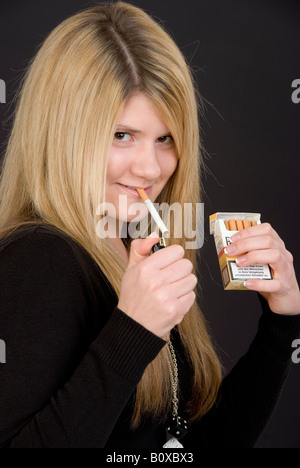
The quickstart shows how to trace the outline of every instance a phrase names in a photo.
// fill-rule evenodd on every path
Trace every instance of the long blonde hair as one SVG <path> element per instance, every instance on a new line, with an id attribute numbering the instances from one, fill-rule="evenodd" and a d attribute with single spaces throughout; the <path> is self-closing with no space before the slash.
<path id="1" fill-rule="evenodd" d="M 98 205 L 105 200 L 106 166 L 118 116 L 129 97 L 135 92 L 143 92 L 159 109 L 175 140 L 179 162 L 176 170 L 156 201 L 170 205 L 176 202 L 192 204 L 194 220 L 196 203 L 200 203 L 200 178 L 201 158 L 198 122 L 198 105 L 200 101 L 196 94 L 191 72 L 180 51 L 166 31 L 142 10 L 124 2 L 116 2 L 97 6 L 78 13 L 60 24 L 48 37 L 38 52 L 25 75 L 17 105 L 13 126 L 2 168 L 0 187 L 0 239 L 22 225 L 33 223 L 50 224 L 68 234 L 86 250 L 102 269 L 118 296 L 126 265 L 106 240 L 98 237 L 96 231 Z M 195 303 L 178 328 L 181 338 L 194 373 L 193 393 L 187 407 L 192 420 L 198 419 L 210 409 L 215 401 L 221 378 L 220 363 L 214 350 L 199 306 Z M 167 345 L 147 368 L 136 390 L 134 413 L 131 426 L 136 428 L 144 414 L 163 419 L 170 409 L 171 389 L 168 364 L 169 351 Z M 192 261 L 196 272 L 196 250 L 186 250 L 186 257 Z M 179 243 L 184 247 L 186 238 L 176 239 L 171 236 L 167 243 Z"/>

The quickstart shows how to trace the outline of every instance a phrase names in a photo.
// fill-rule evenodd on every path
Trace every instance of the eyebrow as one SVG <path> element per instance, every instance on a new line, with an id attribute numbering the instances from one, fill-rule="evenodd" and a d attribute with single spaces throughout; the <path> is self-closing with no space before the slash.
<path id="1" fill-rule="evenodd" d="M 138 134 L 142 133 L 142 131 L 137 129 L 135 129 L 127 125 L 122 124 L 118 124 L 117 126 L 117 130 L 120 131 L 122 131 L 132 133 L 138 133 Z"/>
<path id="2" fill-rule="evenodd" d="M 122 132 L 126 133 L 125 132 L 137 134 L 141 134 L 144 132 L 141 130 L 135 129 L 127 125 L 121 123 L 117 125 L 117 129 L 116 131 L 121 133 Z M 162 135 L 165 136 L 171 136 L 171 133 L 168 129 L 165 134 L 164 132 Z"/>

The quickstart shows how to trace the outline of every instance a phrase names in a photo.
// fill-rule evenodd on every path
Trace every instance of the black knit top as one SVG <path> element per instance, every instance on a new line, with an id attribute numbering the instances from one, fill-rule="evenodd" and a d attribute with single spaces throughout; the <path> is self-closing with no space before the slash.
<path id="1" fill-rule="evenodd" d="M 0 364 L 0 446 L 12 448 L 101 448 L 161 448 L 166 441 L 166 428 L 164 423 L 155 423 L 146 417 L 136 431 L 130 429 L 135 389 L 147 366 L 167 343 L 153 334 L 117 308 L 118 299 L 106 277 L 90 256 L 72 239 L 54 228 L 35 225 L 18 230 L 0 243 L 0 338 L 6 345 L 6 362 Z M 256 336 L 247 352 L 223 381 L 217 402 L 211 411 L 198 422 L 191 425 L 188 433 L 181 441 L 185 448 L 228 447 L 252 447 L 268 421 L 277 401 L 291 361 L 291 343 L 300 334 L 300 316 L 280 316 L 271 312 L 266 302 L 261 300 L 263 311 Z M 174 329 L 173 341 L 177 356 L 181 394 L 180 409 L 183 410 L 191 391 L 192 374 L 178 335 Z"/>

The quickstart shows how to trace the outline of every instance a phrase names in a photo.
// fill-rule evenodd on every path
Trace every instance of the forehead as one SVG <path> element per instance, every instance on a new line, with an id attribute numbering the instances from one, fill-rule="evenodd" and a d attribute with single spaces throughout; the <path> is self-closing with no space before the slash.
<path id="1" fill-rule="evenodd" d="M 143 132 L 152 130 L 161 134 L 168 132 L 169 130 L 159 110 L 148 97 L 141 93 L 138 93 L 129 98 L 119 116 L 117 123 L 119 127 L 130 128 L 138 132 Z"/>

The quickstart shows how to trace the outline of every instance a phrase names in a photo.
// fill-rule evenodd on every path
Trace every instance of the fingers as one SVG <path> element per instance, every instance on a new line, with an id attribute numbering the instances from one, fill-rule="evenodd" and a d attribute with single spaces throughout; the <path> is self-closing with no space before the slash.
<path id="1" fill-rule="evenodd" d="M 239 257 L 237 257 L 236 262 L 239 267 L 244 267 L 255 264 L 269 264 L 273 269 L 284 268 L 285 264 L 285 260 L 279 249 L 269 249 L 267 250 L 259 250 L 253 251 Z"/>
<path id="2" fill-rule="evenodd" d="M 169 284 L 168 289 L 170 294 L 175 297 L 180 298 L 180 297 L 190 293 L 195 287 L 197 283 L 197 278 L 195 275 L 191 274 L 173 283 Z"/>
<path id="3" fill-rule="evenodd" d="M 180 308 L 186 312 L 181 313 L 177 321 L 177 324 L 180 323 L 186 314 L 190 309 L 193 305 L 196 299 L 196 295 L 194 291 L 190 291 L 189 293 L 178 298 L 177 300 L 180 305 Z"/>
<path id="4" fill-rule="evenodd" d="M 227 255 L 237 257 L 236 260 L 237 266 L 244 267 L 254 264 L 269 264 L 273 270 L 277 272 L 279 271 L 284 272 L 290 262 L 291 254 L 286 250 L 283 242 L 271 226 L 267 223 L 261 225 L 255 226 L 238 233 L 231 238 L 232 244 L 225 248 L 225 252 Z"/>
<path id="5" fill-rule="evenodd" d="M 225 253 L 232 256 L 240 255 L 247 252 L 255 250 L 260 250 L 269 249 L 273 248 L 277 246 L 278 242 L 272 238 L 267 236 L 258 236 L 252 237 L 242 239 L 234 242 L 230 245 L 225 248 Z"/>
<path id="6" fill-rule="evenodd" d="M 159 250 L 152 255 L 151 255 L 143 261 L 143 265 L 153 265 L 154 261 L 156 268 L 161 269 L 165 268 L 177 261 L 183 258 L 185 254 L 185 252 L 182 246 L 178 244 L 172 245 L 165 248 Z"/>
<path id="7" fill-rule="evenodd" d="M 247 280 L 245 283 L 246 288 L 254 291 L 263 292 L 273 293 L 278 292 L 280 291 L 282 286 L 280 280 L 272 279 L 274 280 L 268 280 L 256 279 L 254 280 L 250 279 L 252 280 Z"/>
<path id="8" fill-rule="evenodd" d="M 241 231 L 233 236 L 231 238 L 232 244 L 226 247 L 225 252 L 228 255 L 233 256 L 237 256 L 256 250 L 262 250 L 273 249 L 284 250 L 285 247 L 283 242 L 275 231 L 267 224 L 263 224 L 261 225 L 255 226 L 245 230 Z"/>
<path id="9" fill-rule="evenodd" d="M 246 288 L 260 293 L 268 302 L 270 308 L 274 313 L 289 315 L 299 314 L 300 306 L 300 293 L 293 263 L 293 257 L 287 250 L 283 241 L 269 223 L 258 224 L 247 227 L 244 219 L 242 229 L 239 220 L 235 220 L 235 226 L 229 227 L 229 220 L 223 221 L 227 230 L 237 230 L 230 237 L 230 245 L 226 246 L 225 242 L 220 243 L 222 249 L 219 253 L 218 239 L 215 235 L 220 233 L 216 228 L 220 227 L 216 214 L 211 216 L 210 228 L 215 237 L 224 286 L 225 289 L 244 289 L 243 283 Z M 272 271 L 272 278 L 269 274 L 268 265 Z M 234 260 L 238 268 L 233 265 Z M 264 268 L 257 268 L 260 264 Z M 224 255 L 229 256 L 227 260 Z M 242 278 L 246 279 L 245 283 Z"/>
<path id="10" fill-rule="evenodd" d="M 242 230 L 235 234 L 231 236 L 230 240 L 234 243 L 239 240 L 247 239 L 253 237 L 259 236 L 263 236 L 272 237 L 275 241 L 276 239 L 283 245 L 284 245 L 283 241 L 269 223 L 262 223 L 262 224 L 250 227 L 246 229 Z"/>
<path id="11" fill-rule="evenodd" d="M 177 281 L 183 277 L 185 277 L 192 273 L 193 267 L 193 266 L 192 262 L 185 258 L 183 258 L 174 262 L 167 268 L 161 269 L 160 272 L 160 278 L 162 282 L 165 282 L 172 283 Z"/>
<path id="12" fill-rule="evenodd" d="M 156 238 L 155 235 L 156 233 L 152 233 L 152 235 L 145 239 L 136 239 L 132 242 L 130 250 L 129 260 L 127 268 L 131 268 L 134 265 L 144 260 L 150 255 L 152 247 L 158 241 L 159 237 L 156 235 Z"/>
<path id="13" fill-rule="evenodd" d="M 270 266 L 273 271 L 273 279 L 250 279 L 245 282 L 245 286 L 249 289 L 263 293 L 284 294 L 288 291 L 289 285 L 293 283 L 293 262 L 292 255 L 287 251 L 283 242 L 274 229 L 268 223 L 264 223 L 239 232 L 231 237 L 232 245 L 228 246 L 225 253 L 236 258 L 237 267 L 246 267 L 257 264 L 265 264 Z"/>

